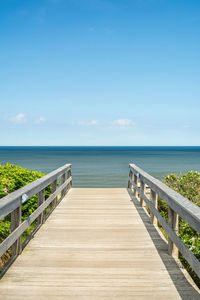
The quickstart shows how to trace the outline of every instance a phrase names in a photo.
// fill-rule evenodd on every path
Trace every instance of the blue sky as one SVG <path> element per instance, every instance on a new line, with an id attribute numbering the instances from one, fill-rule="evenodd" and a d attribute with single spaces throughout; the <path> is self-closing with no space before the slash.
<path id="1" fill-rule="evenodd" d="M 0 145 L 200 145 L 200 0 L 194 0 L 39 0 L 0 0 L 0 7 Z"/>

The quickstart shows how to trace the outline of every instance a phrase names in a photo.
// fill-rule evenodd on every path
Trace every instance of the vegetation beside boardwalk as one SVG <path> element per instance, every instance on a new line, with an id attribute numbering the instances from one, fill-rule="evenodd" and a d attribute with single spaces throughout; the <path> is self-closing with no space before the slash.
<path id="1" fill-rule="evenodd" d="M 30 170 L 11 164 L 7 164 L 5 165 L 0 165 L 0 198 L 1 198 L 9 194 L 33 181 L 38 179 L 45 175 L 45 173 Z M 184 175 L 179 176 L 172 174 L 165 177 L 165 183 L 170 187 L 200 207 L 200 173 L 191 171 Z M 200 235 L 183 220 L 180 217 L 179 224 L 179 235 L 186 245 L 200 261 Z M 37 208 L 37 195 L 35 195 L 25 203 L 22 206 L 22 222 Z M 10 215 L 0 221 L 0 243 L 10 234 Z M 199 287 L 200 287 L 200 280 L 192 270 L 185 259 L 180 254 L 180 260 L 187 269 Z M 163 200 L 159 199 L 158 204 L 158 208 L 163 217 L 167 220 L 168 218 L 168 207 Z M 26 238 L 35 227 L 37 220 L 26 231 L 21 238 L 25 240 Z M 10 256 L 9 250 L 0 260 L 0 268 L 8 260 Z M 48 197 L 51 192 L 51 187 L 49 186 L 45 191 L 45 196 Z"/>
<path id="2" fill-rule="evenodd" d="M 200 207 L 200 172 L 191 171 L 183 175 L 178 176 L 174 174 L 171 174 L 165 177 L 165 184 L 167 185 L 195 204 Z M 189 248 L 196 257 L 200 260 L 200 234 L 197 232 L 187 223 L 181 218 L 179 216 L 179 236 L 183 241 L 185 245 Z M 186 268 L 198 286 L 200 287 L 200 280 L 193 271 L 187 262 L 182 255 L 179 255 L 180 260 Z M 166 220 L 168 219 L 168 215 L 167 211 L 169 209 L 163 200 L 159 200 L 158 205 L 159 205 L 159 209 L 161 213 Z"/>
<path id="3" fill-rule="evenodd" d="M 0 198 L 5 196 L 28 184 L 33 181 L 38 179 L 45 175 L 44 173 L 36 171 L 28 170 L 22 167 L 15 165 L 6 163 L 6 165 L 0 165 Z M 37 208 L 37 195 L 35 195 L 22 205 L 22 222 Z M 0 242 L 8 236 L 10 232 L 10 215 L 0 220 Z M 10 256 L 9 250 L 0 260 L 0 267 L 8 260 Z M 33 223 L 26 231 L 23 236 L 23 240 L 27 239 L 26 238 L 34 228 L 35 224 Z M 48 188 L 47 191 L 48 194 Z"/>

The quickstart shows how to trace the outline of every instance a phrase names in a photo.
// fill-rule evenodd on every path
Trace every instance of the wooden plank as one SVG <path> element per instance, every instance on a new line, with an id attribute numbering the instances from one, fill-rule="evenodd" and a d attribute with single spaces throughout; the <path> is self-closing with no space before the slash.
<path id="1" fill-rule="evenodd" d="M 156 209 L 157 211 L 158 199 L 157 195 L 151 188 L 150 195 L 150 201 L 151 201 L 153 205 Z M 150 219 L 151 223 L 155 225 L 156 227 L 157 225 L 157 220 L 152 211 L 150 211 Z"/>
<path id="2" fill-rule="evenodd" d="M 71 164 L 67 164 L 63 166 L 46 175 L 39 179 L 32 182 L 27 185 L 8 195 L 2 198 L 0 202 L 0 220 L 6 216 L 14 210 L 21 205 L 21 200 L 23 195 L 26 195 L 26 201 L 46 187 L 62 174 L 71 168 Z"/>
<path id="3" fill-rule="evenodd" d="M 134 175 L 133 173 L 133 176 L 134 182 L 137 187 L 138 184 L 138 178 L 135 173 Z M 135 195 L 137 198 L 137 189 L 134 189 L 134 197 Z M 134 186 L 132 187 L 134 188 Z M 130 180 L 130 182 L 131 182 L 131 181 Z"/>
<path id="4" fill-rule="evenodd" d="M 71 176 L 71 170 L 70 168 L 67 172 L 67 178 L 70 178 Z M 68 191 L 71 187 L 72 189 L 72 180 L 71 180 L 67 187 Z"/>
<path id="5" fill-rule="evenodd" d="M 52 193 L 54 193 L 56 191 L 57 187 L 57 179 L 53 181 L 52 186 Z M 52 207 L 55 208 L 57 203 L 57 198 L 56 196 L 52 203 Z"/>
<path id="6" fill-rule="evenodd" d="M 130 169 L 129 174 L 129 178 L 133 179 L 132 176 L 133 178 L 133 173 Z M 130 182 L 130 180 L 128 180 L 128 188 L 130 188 L 131 190 L 132 186 Z"/>
<path id="7" fill-rule="evenodd" d="M 176 233 L 178 236 L 179 224 L 179 219 L 177 213 L 173 211 L 169 206 L 168 208 L 168 222 L 170 226 Z M 173 256 L 178 258 L 178 249 L 169 236 L 168 238 L 168 253 Z"/>
<path id="8" fill-rule="evenodd" d="M 142 180 L 140 183 L 140 188 L 143 194 L 144 193 L 145 195 L 146 190 L 146 186 Z M 145 203 L 142 197 L 140 195 L 140 206 L 143 207 L 145 206 Z"/>
<path id="9" fill-rule="evenodd" d="M 14 210 L 11 214 L 11 232 L 15 231 L 18 226 L 20 226 L 21 222 L 21 204 L 19 207 Z M 12 256 L 14 256 L 20 254 L 22 250 L 21 236 L 19 236 L 18 239 L 16 239 L 15 243 L 12 244 L 12 250 L 11 248 Z"/>
<path id="10" fill-rule="evenodd" d="M 31 241 L 0 282 L 0 300 L 26 300 L 28 295 L 31 300 L 36 299 L 40 300 L 55 299 L 81 299 L 94 300 L 107 299 L 116 300 L 149 299 L 149 294 L 154 300 L 163 299 L 187 299 L 187 294 L 192 300 L 199 299 L 199 294 L 187 281 L 173 259 L 167 255 L 163 257 L 163 247 L 167 251 L 166 245 L 163 246 L 163 239 L 159 239 L 153 226 L 143 219 L 146 214 L 142 214 L 143 210 L 136 201 L 132 202 L 126 189 L 76 189 L 72 188 Z"/>
<path id="11" fill-rule="evenodd" d="M 38 194 L 38 206 L 39 208 L 41 204 L 42 205 L 45 201 L 45 189 L 41 190 Z M 38 217 L 38 225 L 39 225 L 43 224 L 45 220 L 44 215 L 44 209 Z"/>
<path id="12" fill-rule="evenodd" d="M 61 184 L 63 184 L 65 182 L 66 178 L 66 174 L 64 174 L 66 173 L 62 174 L 61 179 Z M 66 188 L 67 187 L 63 188 L 61 193 L 61 197 L 62 199 L 65 195 L 66 193 Z"/>

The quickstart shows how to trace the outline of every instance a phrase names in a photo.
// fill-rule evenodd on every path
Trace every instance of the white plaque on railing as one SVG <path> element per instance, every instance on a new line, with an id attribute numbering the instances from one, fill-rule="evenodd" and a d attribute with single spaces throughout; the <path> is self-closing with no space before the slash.
<path id="1" fill-rule="evenodd" d="M 28 199 L 28 195 L 27 194 L 23 194 L 22 197 L 22 203 L 26 202 Z"/>

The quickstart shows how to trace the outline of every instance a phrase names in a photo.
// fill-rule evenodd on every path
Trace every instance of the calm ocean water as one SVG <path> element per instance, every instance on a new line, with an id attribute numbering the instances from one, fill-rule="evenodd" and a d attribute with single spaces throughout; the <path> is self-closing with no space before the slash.
<path id="1" fill-rule="evenodd" d="M 134 163 L 157 178 L 162 180 L 165 175 L 171 173 L 184 173 L 191 170 L 200 171 L 200 147 L 137 147 L 132 147 L 0 147 L 0 163 L 4 164 L 8 162 L 24 167 L 28 169 L 39 170 L 43 172 L 49 172 L 67 163 L 72 163 L 73 187 L 126 187 L 128 178 L 128 163 Z"/>

